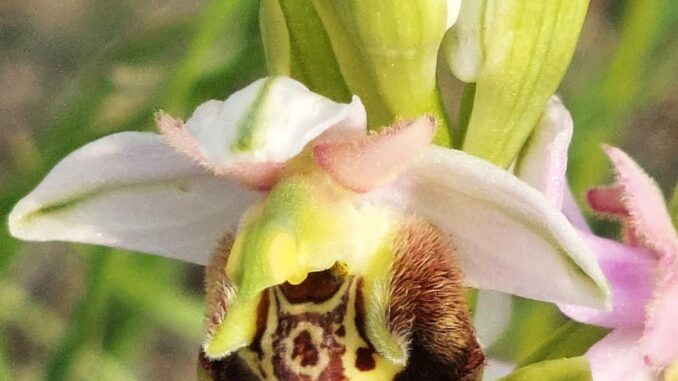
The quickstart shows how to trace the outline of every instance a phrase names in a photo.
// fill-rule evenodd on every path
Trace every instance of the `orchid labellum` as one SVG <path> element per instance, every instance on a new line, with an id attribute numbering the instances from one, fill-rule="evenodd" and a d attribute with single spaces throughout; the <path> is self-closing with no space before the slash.
<path id="1" fill-rule="evenodd" d="M 544 195 L 511 174 L 474 156 L 430 144 L 437 122 L 426 116 L 400 122 L 378 133 L 366 133 L 366 112 L 357 96 L 350 104 L 336 103 L 309 91 L 301 84 L 286 77 L 270 77 L 255 82 L 224 101 L 210 101 L 200 106 L 186 123 L 161 113 L 156 120 L 162 133 L 125 132 L 111 135 L 82 147 L 61 161 L 33 191 L 17 204 L 9 219 L 13 235 L 23 239 L 88 242 L 171 257 L 207 265 L 207 335 L 200 357 L 201 378 L 217 380 L 476 380 L 484 363 L 484 354 L 475 336 L 464 297 L 464 286 L 495 290 L 541 300 L 604 309 L 608 302 L 608 286 L 592 252 L 561 212 Z"/>

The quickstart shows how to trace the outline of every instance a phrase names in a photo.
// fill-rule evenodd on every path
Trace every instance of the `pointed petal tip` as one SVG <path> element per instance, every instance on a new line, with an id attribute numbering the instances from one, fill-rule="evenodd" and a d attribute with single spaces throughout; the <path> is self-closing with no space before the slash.
<path id="1" fill-rule="evenodd" d="M 8 217 L 9 232 L 15 237 L 29 241 L 63 241 L 87 243 L 155 254 L 201 264 L 209 257 L 218 239 L 235 226 L 248 205 L 260 197 L 231 182 L 211 176 L 170 148 L 157 134 L 141 132 L 122 132 L 107 136 L 78 149 L 61 160 L 30 193 L 17 203 Z"/>
<path id="2" fill-rule="evenodd" d="M 31 212 L 40 208 L 36 205 L 32 206 L 30 200 L 26 198 L 19 200 L 10 213 L 7 220 L 8 228 L 10 235 L 15 238 L 22 240 L 33 240 L 26 225 L 27 216 L 31 214 Z"/>

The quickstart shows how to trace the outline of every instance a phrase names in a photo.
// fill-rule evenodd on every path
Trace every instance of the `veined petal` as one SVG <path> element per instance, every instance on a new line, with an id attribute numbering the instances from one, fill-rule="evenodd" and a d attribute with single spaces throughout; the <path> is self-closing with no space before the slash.
<path id="1" fill-rule="evenodd" d="M 482 66 L 477 74 L 473 108 L 462 147 L 465 151 L 488 160 L 503 167 L 508 167 L 515 159 L 538 120 L 548 100 L 554 93 L 565 73 L 574 51 L 588 5 L 588 0 L 529 1 L 516 0 L 487 1 L 481 20 L 481 47 L 483 54 Z M 477 49 L 472 44 L 469 49 Z"/>
<path id="2" fill-rule="evenodd" d="M 69 241 L 91 243 L 156 254 L 201 264 L 205 264 L 221 237 L 236 226 L 243 211 L 259 197 L 256 193 L 248 191 L 231 181 L 213 176 L 197 165 L 176 152 L 155 133 L 124 132 L 108 136 L 88 144 L 72 153 L 57 164 L 41 183 L 15 206 L 9 217 L 9 225 L 12 234 L 20 239 L 38 241 Z"/>
<path id="3" fill-rule="evenodd" d="M 637 343 L 641 334 L 641 330 L 625 329 L 615 329 L 614 331 L 597 343 L 587 352 L 586 356 L 590 363 L 592 375 L 592 379 L 596 381 L 617 381 L 622 380 L 645 381 L 656 381 L 657 379 L 653 374 L 653 370 L 645 364 L 639 347 Z"/>
<path id="4" fill-rule="evenodd" d="M 189 120 L 175 128 L 163 129 L 164 134 L 172 145 L 218 172 L 227 170 L 233 166 L 242 163 L 283 163 L 301 152 L 307 143 L 334 127 L 348 134 L 354 133 L 361 134 L 366 131 L 366 114 L 359 98 L 354 97 L 351 104 L 339 104 L 308 90 L 303 84 L 286 77 L 271 77 L 258 80 L 247 87 L 233 94 L 224 101 L 209 101 L 199 106 Z"/>
<path id="5" fill-rule="evenodd" d="M 537 191 L 511 174 L 483 160 L 461 152 L 432 146 L 422 153 L 405 175 L 409 181 L 409 208 L 434 224 L 448 234 L 457 250 L 457 260 L 471 286 L 505 292 L 540 300 L 599 307 L 609 306 L 609 291 L 607 283 L 592 252 L 563 215 L 557 210 Z"/>
<path id="6" fill-rule="evenodd" d="M 521 179 L 539 190 L 556 208 L 560 209 L 563 203 L 564 191 L 567 186 L 565 178 L 568 158 L 567 154 L 573 131 L 573 122 L 569 112 L 557 97 L 552 97 L 549 101 L 544 112 L 522 153 L 516 168 L 516 175 Z"/>
<path id="7" fill-rule="evenodd" d="M 597 253 L 599 263 L 610 284 L 612 292 L 613 311 L 603 311 L 585 307 L 564 305 L 559 306 L 561 311 L 573 319 L 580 322 L 612 328 L 642 328 L 645 320 L 645 307 L 652 296 L 657 266 L 657 261 L 643 248 L 633 248 L 617 242 L 596 236 L 590 233 L 580 232 L 587 242 L 592 250 Z"/>

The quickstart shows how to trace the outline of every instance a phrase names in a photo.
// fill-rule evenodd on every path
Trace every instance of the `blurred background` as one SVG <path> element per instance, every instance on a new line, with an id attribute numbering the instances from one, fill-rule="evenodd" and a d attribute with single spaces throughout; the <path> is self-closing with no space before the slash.
<path id="1" fill-rule="evenodd" d="M 60 243 L 21 243 L 9 237 L 4 220 L 16 201 L 30 190 L 61 157 L 87 142 L 119 130 L 151 130 L 153 110 L 163 109 L 187 117 L 195 106 L 210 98 L 221 99 L 266 72 L 258 28 L 257 1 L 207 0 L 0 0 L 0 214 L 3 219 L 0 240 L 0 380 L 190 380 L 195 378 L 195 360 L 202 337 L 203 319 L 202 268 L 173 261 L 97 247 Z M 589 186 L 609 181 L 609 167 L 598 147 L 603 141 L 622 146 L 657 180 L 669 198 L 678 178 L 678 3 L 673 0 L 592 0 L 578 50 L 560 92 L 575 121 L 575 140 L 571 149 L 570 180 L 578 196 Z M 554 340 L 553 333 L 583 341 L 582 349 L 606 332 L 571 324 L 550 306 L 516 299 L 513 327 L 491 350 L 494 355 L 517 363 L 534 356 L 556 356 L 543 353 L 543 343 Z M 614 232 L 602 223 L 599 228 Z"/>

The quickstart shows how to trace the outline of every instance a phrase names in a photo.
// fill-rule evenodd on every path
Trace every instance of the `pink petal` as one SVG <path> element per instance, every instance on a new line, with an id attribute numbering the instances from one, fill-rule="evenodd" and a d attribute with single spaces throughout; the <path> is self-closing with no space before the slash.
<path id="1" fill-rule="evenodd" d="M 637 343 L 641 334 L 641 330 L 627 329 L 615 329 L 612 333 L 607 336 L 590 348 L 586 355 L 591 367 L 592 377 L 593 381 L 656 381 L 653 369 L 646 365 Z"/>
<path id="2" fill-rule="evenodd" d="M 179 152 L 184 154 L 195 161 L 201 163 L 205 161 L 201 153 L 197 142 L 195 139 L 185 127 L 184 122 L 173 118 L 162 111 L 155 114 L 155 122 L 159 130 L 169 145 Z"/>
<path id="3" fill-rule="evenodd" d="M 559 305 L 561 311 L 573 319 L 580 322 L 612 328 L 621 327 L 625 328 L 634 327 L 642 330 L 645 318 L 645 307 L 651 298 L 653 290 L 657 261 L 642 248 L 633 248 L 614 241 L 598 237 L 590 233 L 581 232 L 587 243 L 597 255 L 599 263 L 611 286 L 613 311 L 602 311 L 590 308 L 568 305 Z"/>
<path id="4" fill-rule="evenodd" d="M 228 177 L 233 179 L 253 190 L 264 191 L 270 190 L 279 180 L 285 167 L 285 163 L 262 162 L 264 163 L 237 163 L 227 168 L 210 168 L 217 176 Z"/>
<path id="5" fill-rule="evenodd" d="M 218 176 L 229 177 L 254 190 L 264 191 L 270 189 L 278 180 L 284 168 L 284 163 L 265 162 L 239 163 L 234 164 L 227 167 L 217 166 L 205 159 L 200 150 L 197 141 L 186 128 L 182 121 L 174 119 L 163 112 L 159 112 L 156 116 L 156 123 L 167 143 L 177 150 L 195 161 Z"/>
<path id="6" fill-rule="evenodd" d="M 598 212 L 617 215 L 618 217 L 625 218 L 629 216 L 629 213 L 622 200 L 624 196 L 624 189 L 620 186 L 615 186 L 611 187 L 602 187 L 591 189 L 587 194 L 587 201 L 592 209 Z"/>
<path id="7" fill-rule="evenodd" d="M 678 361 L 678 320 L 678 271 L 673 270 L 660 283 L 657 287 L 656 294 L 656 298 L 648 305 L 648 317 L 645 328 L 644 334 L 640 342 L 647 363 L 651 365 L 663 368 L 668 366 Z"/>
<path id="8" fill-rule="evenodd" d="M 321 142 L 314 147 L 313 152 L 314 159 L 319 166 L 327 171 L 337 182 L 350 189 L 357 192 L 366 192 L 393 179 L 400 171 L 404 169 L 417 153 L 431 142 L 435 128 L 435 120 L 430 117 L 422 117 L 412 121 L 397 125 L 380 133 L 357 139 L 346 140 L 339 142 Z"/>
<path id="9" fill-rule="evenodd" d="M 604 146 L 603 148 L 613 163 L 617 174 L 615 183 L 612 187 L 594 190 L 589 195 L 589 201 L 594 210 L 610 213 L 621 218 L 627 226 L 628 239 L 630 244 L 634 246 L 640 246 L 648 248 L 661 257 L 675 258 L 678 254 L 678 238 L 667 210 L 663 195 L 653 180 L 629 157 L 622 150 L 609 146 Z"/>

